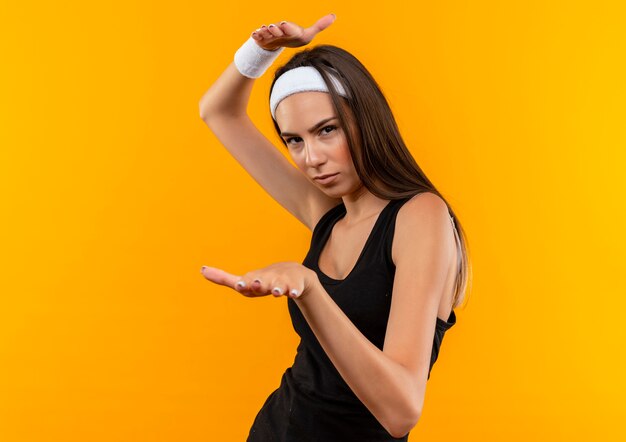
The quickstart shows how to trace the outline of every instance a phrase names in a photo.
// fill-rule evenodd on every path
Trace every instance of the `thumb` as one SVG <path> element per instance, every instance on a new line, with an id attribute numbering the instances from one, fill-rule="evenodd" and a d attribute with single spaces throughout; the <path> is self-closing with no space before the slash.
<path id="1" fill-rule="evenodd" d="M 336 17 L 334 14 L 330 13 L 317 20 L 312 26 L 310 26 L 308 30 L 312 31 L 315 33 L 317 33 L 327 28 L 328 27 L 335 21 Z"/>
<path id="2" fill-rule="evenodd" d="M 241 278 L 239 276 L 231 274 L 223 270 L 219 269 L 215 267 L 203 266 L 201 270 L 202 275 L 207 279 L 215 283 L 235 289 L 236 282 Z"/>

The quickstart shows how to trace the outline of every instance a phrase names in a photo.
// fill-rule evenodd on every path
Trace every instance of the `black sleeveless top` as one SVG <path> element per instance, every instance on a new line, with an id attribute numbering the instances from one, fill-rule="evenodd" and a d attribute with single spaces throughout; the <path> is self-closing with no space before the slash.
<path id="1" fill-rule="evenodd" d="M 294 329 L 301 338 L 292 367 L 287 368 L 282 377 L 280 386 L 269 395 L 255 419 L 248 436 L 247 442 L 266 441 L 294 442 L 317 441 L 331 442 L 364 441 L 372 442 L 385 441 L 408 441 L 408 434 L 401 438 L 393 438 L 358 398 L 343 379 L 325 352 L 293 299 L 287 298 L 288 308 Z M 382 351 L 390 309 L 395 267 L 391 255 L 396 216 L 400 208 L 410 197 L 391 200 L 380 213 L 355 265 L 346 278 L 339 280 L 330 277 L 322 272 L 318 265 L 320 254 L 330 235 L 334 224 L 346 214 L 345 204 L 341 203 L 324 214 L 314 228 L 309 251 L 302 264 L 316 272 L 322 285 L 334 301 L 365 336 Z M 456 323 L 455 311 L 451 311 L 447 322 L 437 317 L 428 378 L 433 365 L 437 358 L 445 332 Z"/>

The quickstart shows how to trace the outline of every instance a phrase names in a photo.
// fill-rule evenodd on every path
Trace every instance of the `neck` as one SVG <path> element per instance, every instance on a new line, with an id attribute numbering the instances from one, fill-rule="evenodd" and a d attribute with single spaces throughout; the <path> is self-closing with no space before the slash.
<path id="1" fill-rule="evenodd" d="M 342 197 L 343 202 L 346 208 L 346 214 L 343 218 L 344 223 L 347 225 L 353 225 L 380 213 L 389 202 L 389 200 L 380 198 L 374 195 L 363 186 L 356 190 L 356 191 Z"/>

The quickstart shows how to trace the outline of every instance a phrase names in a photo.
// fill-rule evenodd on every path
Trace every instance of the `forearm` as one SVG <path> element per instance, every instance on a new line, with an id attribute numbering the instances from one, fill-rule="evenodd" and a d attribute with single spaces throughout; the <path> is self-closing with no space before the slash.
<path id="1" fill-rule="evenodd" d="M 200 115 L 202 119 L 206 119 L 213 115 L 220 114 L 218 115 L 240 116 L 246 114 L 247 107 L 255 79 L 244 76 L 238 70 L 233 60 L 202 97 L 199 104 Z"/>
<path id="2" fill-rule="evenodd" d="M 342 377 L 356 395 L 390 434 L 399 437 L 407 433 L 417 421 L 419 413 L 416 409 L 416 392 L 407 369 L 387 356 L 364 336 L 330 297 L 321 284 L 315 284 L 302 298 L 295 301 L 324 350 Z"/>

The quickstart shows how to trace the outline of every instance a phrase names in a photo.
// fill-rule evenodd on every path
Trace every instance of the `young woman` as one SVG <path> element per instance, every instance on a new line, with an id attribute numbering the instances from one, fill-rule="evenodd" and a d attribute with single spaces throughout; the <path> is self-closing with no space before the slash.
<path id="1" fill-rule="evenodd" d="M 252 86 L 284 48 L 304 46 L 336 19 L 331 13 L 305 29 L 290 21 L 257 29 L 235 55 L 234 60 L 200 100 L 200 116 L 232 155 L 276 201 L 312 231 L 311 247 L 303 262 L 282 262 L 238 276 L 214 267 L 202 267 L 203 277 L 250 297 L 286 295 L 291 321 L 301 339 L 293 366 L 286 369 L 279 387 L 269 395 L 253 422 L 247 441 L 405 441 L 421 415 L 426 385 L 446 331 L 456 323 L 454 308 L 461 304 L 467 286 L 469 265 L 464 231 L 449 205 L 418 166 L 403 141 L 385 97 L 365 67 L 350 53 L 333 45 L 319 45 L 297 53 L 275 72 L 270 93 L 270 109 L 277 134 L 297 169 L 255 127 L 245 112 Z"/>

